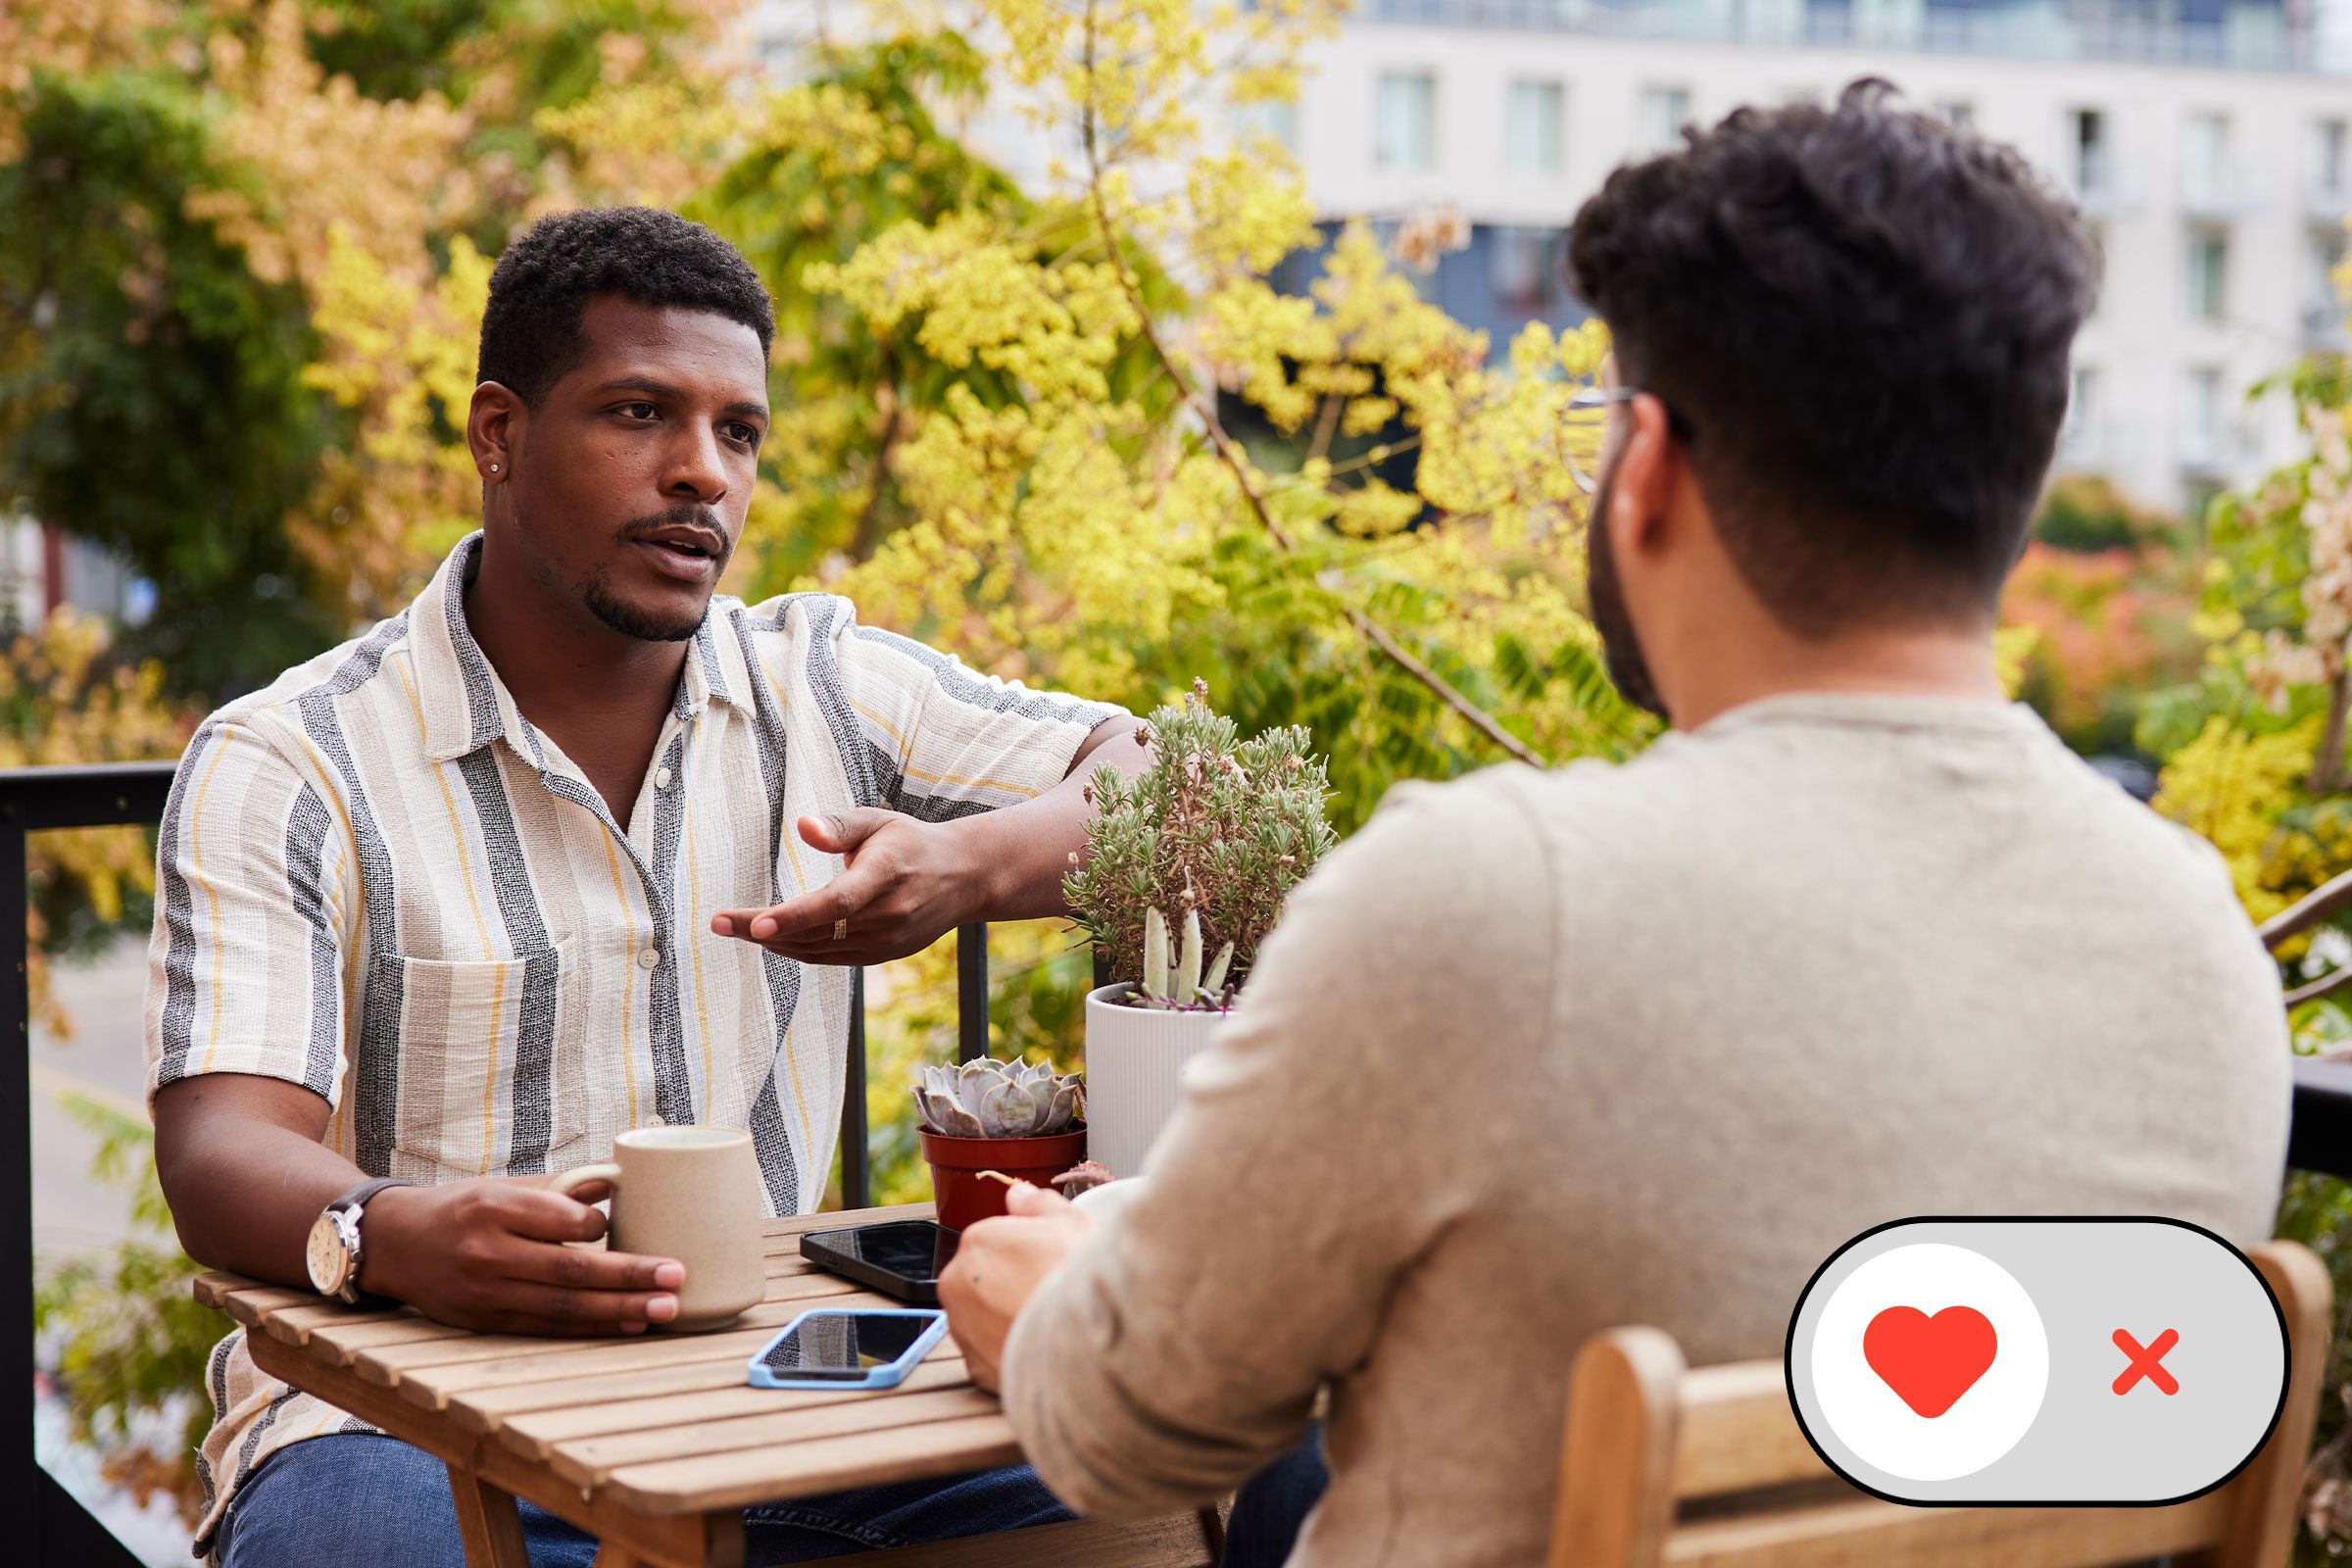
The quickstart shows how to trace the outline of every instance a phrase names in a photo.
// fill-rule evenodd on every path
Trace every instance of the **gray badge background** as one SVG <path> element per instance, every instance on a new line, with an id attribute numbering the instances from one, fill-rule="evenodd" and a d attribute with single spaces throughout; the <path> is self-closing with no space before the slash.
<path id="1" fill-rule="evenodd" d="M 1841 1253 L 1809 1288 L 1795 1321 L 1788 1361 L 1798 1412 L 1814 1441 L 1850 1479 L 1895 1497 L 1923 1501 L 2160 1501 L 2206 1489 L 2234 1469 L 2261 1444 L 2278 1404 L 2285 1372 L 2283 1336 L 2272 1299 L 2248 1261 L 2202 1232 L 2159 1220 L 1930 1220 L 1889 1226 Z M 1944 1481 L 1910 1481 L 1859 1460 L 1826 1424 L 1810 1382 L 1814 1330 L 1836 1287 L 1866 1260 L 1895 1249 L 1932 1241 L 1977 1250 L 2011 1273 L 2039 1311 L 2048 1343 L 2049 1378 L 2041 1408 L 2028 1432 L 2008 1453 L 1972 1475 Z M 2181 1337 L 2160 1364 L 2180 1381 L 2180 1394 L 2168 1396 L 2145 1379 L 2121 1397 L 2111 1388 L 2130 1363 L 2111 1336 L 2120 1327 L 2144 1346 L 2169 1327 Z M 1931 1312 L 1953 1302 L 1917 1302 Z"/>

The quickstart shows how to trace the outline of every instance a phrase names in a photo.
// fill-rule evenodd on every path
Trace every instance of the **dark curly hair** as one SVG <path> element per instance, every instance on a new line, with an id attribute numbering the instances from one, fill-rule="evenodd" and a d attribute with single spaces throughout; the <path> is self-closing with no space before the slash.
<path id="1" fill-rule="evenodd" d="M 764 362 L 774 331 L 771 300 L 758 275 L 734 246 L 708 228 L 665 211 L 641 207 L 575 210 L 544 218 L 507 247 L 492 272 L 478 349 L 477 379 L 502 383 L 532 406 L 580 360 L 585 350 L 581 320 L 590 298 L 614 294 L 645 305 L 708 311 L 749 326 L 758 334 Z"/>
<path id="2" fill-rule="evenodd" d="M 1659 396 L 1688 429 L 1688 459 L 1736 566 L 1778 617 L 1802 636 L 1870 620 L 1980 617 L 1991 609 L 2022 546 L 2068 400 L 2070 343 L 2093 297 L 2093 254 L 2072 211 L 2013 150 L 1898 104 L 1888 83 L 1869 77 L 1847 86 L 1835 107 L 1741 108 L 1678 151 L 1617 170 L 1575 218 L 1568 258 L 1572 285 L 1610 328 L 1623 380 Z"/>

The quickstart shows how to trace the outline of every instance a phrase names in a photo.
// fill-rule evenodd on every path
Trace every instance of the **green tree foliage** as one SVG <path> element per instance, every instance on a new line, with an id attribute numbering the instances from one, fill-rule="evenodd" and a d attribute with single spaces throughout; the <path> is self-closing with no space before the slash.
<path id="1" fill-rule="evenodd" d="M 2105 480 L 2069 475 L 2052 483 L 2022 557 L 2003 591 L 2003 623 L 2033 632 L 2019 694 L 2076 750 L 2086 755 L 2129 754 L 2147 694 L 2194 679 L 2203 662 L 2204 645 L 2189 624 L 2199 592 L 2196 545 L 2180 519 L 2134 505 Z"/>
<path id="2" fill-rule="evenodd" d="M 42 1282 L 35 1298 L 36 1332 L 59 1343 L 58 1368 L 75 1437 L 107 1449 L 107 1474 L 142 1497 L 157 1490 L 172 1495 L 191 1518 L 203 1499 L 189 1459 L 212 1423 L 211 1405 L 204 1393 L 206 1358 L 223 1331 L 220 1314 L 195 1302 L 187 1285 L 196 1268 L 174 1242 L 171 1216 L 154 1172 L 151 1131 L 143 1120 L 85 1098 L 68 1096 L 63 1108 L 98 1138 L 91 1178 L 128 1195 L 132 1236 L 108 1250 L 73 1258 Z M 153 1418 L 176 1427 L 177 1445 L 159 1450 L 142 1431 Z"/>
<path id="3" fill-rule="evenodd" d="M 2068 475 L 2051 483 L 2034 524 L 2034 537 L 2059 550 L 2086 554 L 2137 549 L 2153 543 L 2178 543 L 2182 531 L 2179 519 L 2135 505 L 2110 482 L 2098 477 Z"/>
<path id="4" fill-rule="evenodd" d="M 666 83 L 712 39 L 717 14 L 702 0 L 393 0 L 392 4 L 230 0 L 191 9 L 139 0 L 100 0 L 86 7 L 34 7 L 1 21 L 0 78 L 0 208 L 10 219 L 0 250 L 0 504 L 118 552 L 157 588 L 157 610 L 128 650 L 162 660 L 174 690 L 220 699 L 275 675 L 410 595 L 413 565 L 380 536 L 435 522 L 416 493 L 378 482 L 392 405 L 405 406 L 410 381 L 354 372 L 406 319 L 351 319 L 352 280 L 427 294 L 464 240 L 493 254 L 534 211 L 598 195 L 562 115 L 588 96 Z M 447 441 L 464 412 L 435 408 L 433 435 Z"/>
<path id="5" fill-rule="evenodd" d="M 1303 726 L 1327 755 L 1332 822 L 1343 836 L 1362 825 L 1391 787 L 1405 780 L 1453 778 L 1498 761 L 1493 745 L 1448 723 L 1445 707 L 1427 686 L 1391 664 L 1370 662 L 1321 629 L 1317 575 L 1347 552 L 1345 542 L 1311 536 L 1289 558 L 1262 538 L 1237 534 L 1220 541 L 1208 566 L 1219 592 L 1195 615 L 1171 622 L 1164 637 L 1133 636 L 1124 643 L 1139 671 L 1139 691 L 1117 694 L 1138 709 L 1196 678 L 1206 681 L 1221 710 L 1246 733 Z M 1640 752 L 1658 731 L 1657 720 L 1623 701 L 1587 630 L 1580 625 L 1543 639 L 1511 627 L 1486 629 L 1488 658 L 1475 660 L 1476 644 L 1463 636 L 1459 603 L 1440 588 L 1373 566 L 1369 605 L 1417 656 L 1471 702 L 1488 711 L 1545 713 L 1574 724 L 1577 754 L 1623 761 Z M 1507 582 L 1534 569 L 1523 564 L 1497 573 Z"/>
<path id="6" fill-rule="evenodd" d="M 123 72 L 91 76 L 38 75 L 21 115 L 22 154 L 0 170 L 0 210 L 13 215 L 0 268 L 0 490 L 34 515 L 120 552 L 158 588 L 157 612 L 130 647 L 161 660 L 177 689 L 220 692 L 264 679 L 334 640 L 338 625 L 309 598 L 307 569 L 289 545 L 283 518 L 302 499 L 330 429 L 326 412 L 302 379 L 316 347 L 300 291 L 255 278 L 240 252 L 183 211 L 190 195 L 215 183 L 201 100 L 161 74 Z"/>
<path id="7" fill-rule="evenodd" d="M 327 0 L 309 9 L 306 30 L 311 54 L 329 74 L 348 77 L 360 93 L 372 99 L 415 99 L 432 92 L 456 104 L 470 101 L 481 82 L 495 74 L 513 72 L 512 113 L 483 115 L 481 127 L 491 138 L 472 149 L 472 155 L 536 153 L 529 120 L 537 108 L 567 106 L 592 92 L 607 75 L 608 38 L 628 40 L 627 47 L 669 58 L 702 27 L 704 8 L 656 0 L 575 0 L 558 5 L 545 0 Z"/>

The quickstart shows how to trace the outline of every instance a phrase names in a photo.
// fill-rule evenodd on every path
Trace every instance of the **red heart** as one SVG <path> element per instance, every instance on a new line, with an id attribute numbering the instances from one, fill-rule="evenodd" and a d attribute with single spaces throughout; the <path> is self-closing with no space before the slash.
<path id="1" fill-rule="evenodd" d="M 1930 1316 L 1912 1306 L 1892 1306 L 1878 1313 L 1867 1326 L 1863 1344 L 1865 1358 L 1876 1373 L 1917 1415 L 1932 1419 L 1943 1414 L 1990 1368 L 1996 1353 L 1996 1335 L 1990 1322 L 1975 1308 L 1955 1305 Z"/>

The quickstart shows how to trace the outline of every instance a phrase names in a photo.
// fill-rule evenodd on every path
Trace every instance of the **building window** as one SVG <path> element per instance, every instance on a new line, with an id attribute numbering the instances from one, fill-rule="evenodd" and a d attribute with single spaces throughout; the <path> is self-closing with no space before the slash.
<path id="1" fill-rule="evenodd" d="M 2311 302 L 2331 308 L 2338 308 L 2344 291 L 2337 275 L 2346 259 L 2348 233 L 2343 228 L 2331 226 L 2314 228 L 2310 233 L 2308 292 Z"/>
<path id="2" fill-rule="evenodd" d="M 2190 116 L 2185 122 L 2182 147 L 2182 193 L 2190 202 L 2210 204 L 2221 201 L 2227 195 L 2229 128 L 2227 118 L 2219 114 L 2202 113 Z"/>
<path id="3" fill-rule="evenodd" d="M 1642 90 L 1638 108 L 1637 130 L 1644 146 L 1653 150 L 1669 150 L 1679 145 L 1683 128 L 1690 121 L 1690 99 L 1688 89 L 1677 87 L 1649 87 Z"/>
<path id="4" fill-rule="evenodd" d="M 2104 194 L 2112 188 L 2113 175 L 2106 119 L 2102 110 L 2082 109 L 2071 112 L 2068 118 L 2070 142 L 2068 172 L 2079 195 Z"/>
<path id="5" fill-rule="evenodd" d="M 1487 231 L 1491 258 L 1491 278 L 1496 305 L 1505 311 L 1539 315 L 1554 304 L 1558 277 L 1557 257 L 1558 230 L 1531 227 L 1497 227 Z"/>
<path id="6" fill-rule="evenodd" d="M 1269 140 L 1295 156 L 1299 152 L 1298 125 L 1298 106 L 1295 100 L 1270 100 L 1244 106 L 1236 112 L 1237 128 L 1247 137 L 1253 136 Z"/>
<path id="7" fill-rule="evenodd" d="M 2095 433 L 2098 425 L 2100 381 L 2096 368 L 2078 366 L 2072 371 L 2070 398 L 2061 434 L 2062 446 L 2067 455 L 2079 461 L 2090 456 L 2095 451 Z"/>
<path id="8" fill-rule="evenodd" d="M 2317 122 L 2313 128 L 2312 189 L 2315 194 L 2325 197 L 2342 197 L 2352 193 L 2352 144 L 2348 144 L 2347 122 L 2339 119 Z"/>
<path id="9" fill-rule="evenodd" d="M 2191 464 L 2208 465 L 2220 460 L 2223 431 L 2223 373 L 2214 367 L 2191 368 L 2186 376 L 2180 432 L 2182 458 Z"/>
<path id="10" fill-rule="evenodd" d="M 1426 171 L 1435 167 L 1435 81 L 1426 74 L 1383 74 L 1378 80 L 1376 94 L 1375 162 L 1380 168 Z"/>
<path id="11" fill-rule="evenodd" d="M 2325 346 L 2323 340 L 2336 338 L 2352 309 L 2348 307 L 2338 274 L 2346 261 L 2347 235 L 2344 229 L 2330 225 L 2312 229 L 2308 234 L 2307 270 L 2303 308 L 2303 324 L 2309 348 Z"/>
<path id="12" fill-rule="evenodd" d="M 2223 318 L 2227 303 L 2228 236 L 2216 230 L 2192 231 L 2188 239 L 2186 290 L 2187 314 L 2192 320 L 2218 321 Z"/>
<path id="13" fill-rule="evenodd" d="M 1511 84 L 1506 98 L 1505 168 L 1514 173 L 1555 175 L 1562 172 L 1564 162 L 1563 114 L 1563 88 L 1556 82 L 1518 81 Z"/>

